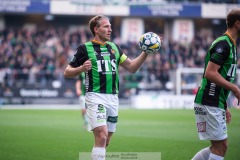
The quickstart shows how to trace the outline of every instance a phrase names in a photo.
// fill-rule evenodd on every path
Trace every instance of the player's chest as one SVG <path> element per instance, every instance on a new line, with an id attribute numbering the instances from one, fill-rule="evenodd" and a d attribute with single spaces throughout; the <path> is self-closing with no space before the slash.
<path id="1" fill-rule="evenodd" d="M 111 49 L 104 47 L 95 47 L 97 48 L 89 49 L 87 53 L 88 53 L 88 58 L 92 60 L 98 61 L 99 60 L 117 60 L 117 57 L 114 51 Z"/>

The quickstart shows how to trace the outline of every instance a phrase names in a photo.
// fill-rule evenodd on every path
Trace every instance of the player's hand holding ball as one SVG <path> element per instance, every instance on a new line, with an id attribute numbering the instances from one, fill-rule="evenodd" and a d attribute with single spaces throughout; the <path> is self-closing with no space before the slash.
<path id="1" fill-rule="evenodd" d="M 159 36 L 155 33 L 151 32 L 148 32 L 144 34 L 140 37 L 139 44 L 139 46 L 141 50 L 148 54 L 153 54 L 155 53 L 160 49 L 161 45 L 161 40 Z"/>

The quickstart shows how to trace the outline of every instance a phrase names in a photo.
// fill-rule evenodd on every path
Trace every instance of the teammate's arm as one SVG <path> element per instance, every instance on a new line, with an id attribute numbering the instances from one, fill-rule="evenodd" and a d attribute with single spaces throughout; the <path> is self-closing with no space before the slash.
<path id="1" fill-rule="evenodd" d="M 229 124 L 231 121 L 231 113 L 229 109 L 227 107 L 226 112 L 226 122 Z"/>
<path id="2" fill-rule="evenodd" d="M 220 66 L 210 61 L 209 62 L 206 69 L 205 74 L 204 76 L 210 81 L 216 84 L 217 85 L 222 87 L 233 92 L 233 93 L 238 100 L 240 100 L 240 90 L 238 86 L 224 79 L 218 72 L 218 71 L 220 67 Z"/>
<path id="3" fill-rule="evenodd" d="M 76 93 L 79 97 L 82 93 L 81 88 L 81 80 L 77 80 L 75 85 L 76 91 Z"/>
<path id="4" fill-rule="evenodd" d="M 132 73 L 135 73 L 140 67 L 144 62 L 146 59 L 148 55 L 147 53 L 143 52 L 138 56 L 138 57 L 133 60 L 132 60 L 129 58 L 127 58 L 122 64 L 121 62 L 121 66 L 127 70 Z"/>

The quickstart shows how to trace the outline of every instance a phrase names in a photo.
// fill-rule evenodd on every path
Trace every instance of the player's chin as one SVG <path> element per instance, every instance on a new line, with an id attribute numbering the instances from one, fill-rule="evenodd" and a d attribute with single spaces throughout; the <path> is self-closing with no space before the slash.
<path id="1" fill-rule="evenodd" d="M 110 35 L 109 37 L 108 35 L 106 38 L 105 36 L 106 41 L 110 41 L 111 39 Z"/>

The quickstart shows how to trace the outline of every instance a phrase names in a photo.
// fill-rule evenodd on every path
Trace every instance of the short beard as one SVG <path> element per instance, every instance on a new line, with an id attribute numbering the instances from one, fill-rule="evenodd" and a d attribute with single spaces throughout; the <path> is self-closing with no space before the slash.
<path id="1" fill-rule="evenodd" d="M 240 37 L 240 29 L 238 29 L 237 32 L 238 37 Z"/>

